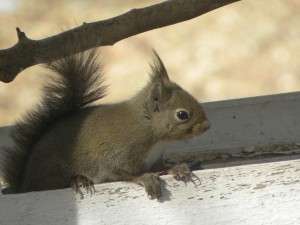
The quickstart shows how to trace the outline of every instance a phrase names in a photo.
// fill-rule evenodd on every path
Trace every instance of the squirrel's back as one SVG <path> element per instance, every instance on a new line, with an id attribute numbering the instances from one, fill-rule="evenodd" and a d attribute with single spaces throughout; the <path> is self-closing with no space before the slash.
<path id="1" fill-rule="evenodd" d="M 9 184 L 13 191 L 18 191 L 25 172 L 25 168 L 33 147 L 42 137 L 56 122 L 64 119 L 75 113 L 88 104 L 105 96 L 105 87 L 103 84 L 103 77 L 96 50 L 92 50 L 66 57 L 51 63 L 46 66 L 58 75 L 49 82 L 44 88 L 42 101 L 38 105 L 36 109 L 28 113 L 16 124 L 12 134 L 15 144 L 14 149 L 6 149 L 4 152 L 4 159 L 1 165 L 5 181 Z"/>

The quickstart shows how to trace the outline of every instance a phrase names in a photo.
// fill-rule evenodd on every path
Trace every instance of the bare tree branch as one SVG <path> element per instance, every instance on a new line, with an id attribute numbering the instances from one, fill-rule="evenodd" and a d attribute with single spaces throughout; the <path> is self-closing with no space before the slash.
<path id="1" fill-rule="evenodd" d="M 39 40 L 33 40 L 28 38 L 25 33 L 20 30 L 20 28 L 16 28 L 17 32 L 18 40 L 17 44 L 10 48 L 6 49 L 0 50 L 0 81 L 7 82 L 13 81 L 17 74 L 28 67 L 41 63 L 49 62 L 60 58 L 64 56 L 72 54 L 92 48 L 97 46 L 112 45 L 117 42 L 128 37 L 147 31 L 177 23 L 191 19 L 223 6 L 241 0 L 169 0 L 158 4 L 143 8 L 137 9 L 133 9 L 128 12 L 113 18 L 105 20 L 89 23 L 85 23 L 75 28 L 47 38 Z"/>

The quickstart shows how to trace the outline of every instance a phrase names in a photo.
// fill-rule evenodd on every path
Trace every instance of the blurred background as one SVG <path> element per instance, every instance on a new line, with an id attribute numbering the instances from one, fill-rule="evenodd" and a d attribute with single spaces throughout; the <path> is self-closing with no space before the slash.
<path id="1" fill-rule="evenodd" d="M 147 32 L 124 40 L 112 46 L 102 48 L 106 77 L 106 82 L 110 87 L 105 102 L 118 101 L 130 97 L 147 82 L 149 68 L 148 64 L 151 59 L 151 48 L 154 47 L 159 53 L 169 71 L 171 78 L 190 92 L 201 102 L 229 99 L 296 91 L 300 90 L 300 0 L 245 0 L 221 8 L 195 19 L 178 24 Z M 160 2 L 156 0 L 0 0 L 0 49 L 7 48 L 15 44 L 17 40 L 15 29 L 18 25 L 31 39 L 41 39 L 80 24 L 84 21 L 89 22 L 113 17 L 134 8 L 142 7 Z M 11 124 L 25 112 L 37 103 L 41 95 L 41 88 L 49 75 L 48 71 L 40 66 L 34 66 L 19 74 L 16 80 L 8 84 L 0 83 L 0 126 Z"/>

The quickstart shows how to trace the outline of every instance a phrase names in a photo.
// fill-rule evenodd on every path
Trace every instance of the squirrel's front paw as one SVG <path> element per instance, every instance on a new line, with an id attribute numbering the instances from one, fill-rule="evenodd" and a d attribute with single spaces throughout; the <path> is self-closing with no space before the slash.
<path id="1" fill-rule="evenodd" d="M 173 175 L 174 178 L 179 181 L 183 181 L 184 183 L 191 182 L 195 184 L 196 186 L 196 180 L 198 180 L 200 182 L 199 176 L 198 178 L 190 169 L 189 166 L 185 163 L 181 164 L 176 165 L 169 170 L 168 173 L 172 175 Z"/>
<path id="2" fill-rule="evenodd" d="M 161 196 L 161 184 L 162 182 L 158 175 L 153 173 L 147 173 L 137 178 L 137 183 L 145 187 L 145 190 L 148 195 L 149 198 L 152 199 L 159 199 Z"/>
<path id="3" fill-rule="evenodd" d="M 93 195 L 96 192 L 95 189 L 93 181 L 85 176 L 81 175 L 75 175 L 71 177 L 71 187 L 74 191 L 80 195 L 81 199 L 85 198 L 84 197 L 83 189 L 84 190 L 85 190 L 87 194 Z"/>

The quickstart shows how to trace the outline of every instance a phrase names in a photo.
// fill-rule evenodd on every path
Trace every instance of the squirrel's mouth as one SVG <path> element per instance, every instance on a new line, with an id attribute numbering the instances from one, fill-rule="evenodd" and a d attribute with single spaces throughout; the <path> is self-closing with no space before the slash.
<path id="1" fill-rule="evenodd" d="M 207 120 L 203 121 L 205 122 L 200 123 L 196 123 L 191 129 L 191 133 L 195 135 L 199 135 L 207 131 L 210 127 L 210 122 Z"/>
<path id="2" fill-rule="evenodd" d="M 199 122 L 194 124 L 194 125 L 187 129 L 182 133 L 177 134 L 167 138 L 165 139 L 176 140 L 180 140 L 189 139 L 202 134 L 206 132 L 210 127 L 210 122 L 207 120 L 204 121 L 199 123 Z"/>

